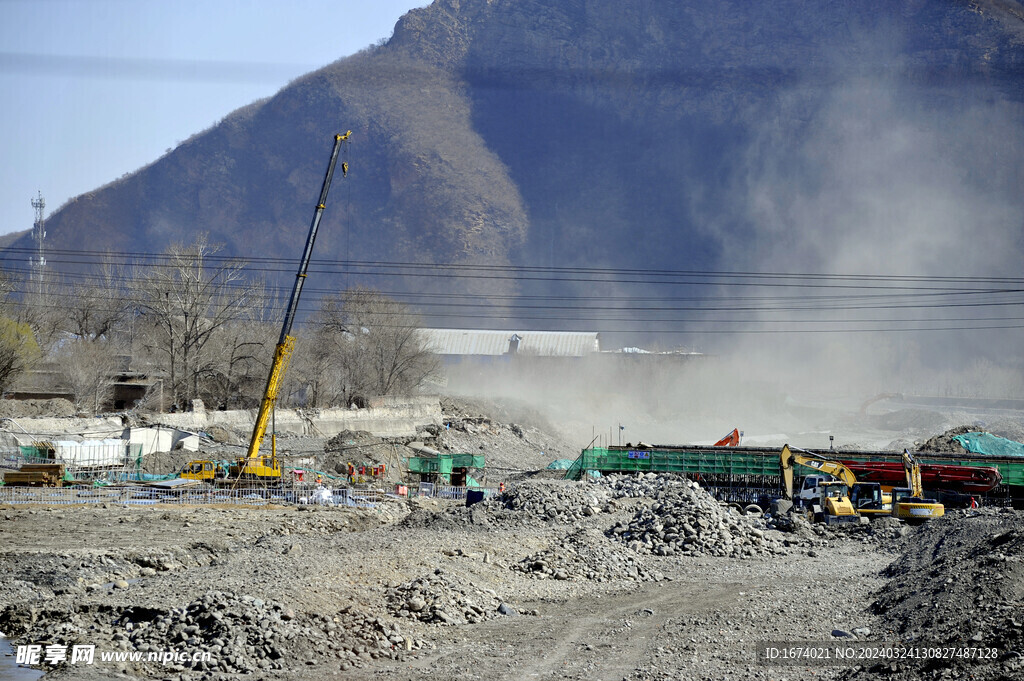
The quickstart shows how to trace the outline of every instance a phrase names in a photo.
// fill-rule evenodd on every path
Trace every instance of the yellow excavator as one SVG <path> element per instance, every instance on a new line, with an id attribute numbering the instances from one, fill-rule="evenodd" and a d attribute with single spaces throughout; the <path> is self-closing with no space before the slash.
<path id="1" fill-rule="evenodd" d="M 796 503 L 803 501 L 809 502 L 812 520 L 829 524 L 848 522 L 858 522 L 861 515 L 869 518 L 891 514 L 891 496 L 884 494 L 879 483 L 858 482 L 853 472 L 840 462 L 803 450 L 795 450 L 787 444 L 783 447 L 780 457 L 780 468 L 786 498 Z M 794 463 L 814 469 L 835 479 L 828 480 L 821 476 L 807 476 L 807 488 L 794 496 Z"/>
<path id="2" fill-rule="evenodd" d="M 902 458 L 907 481 L 907 488 L 892 488 L 892 515 L 908 522 L 918 524 L 944 515 L 944 505 L 924 498 L 920 466 L 909 450 L 905 449 Z"/>

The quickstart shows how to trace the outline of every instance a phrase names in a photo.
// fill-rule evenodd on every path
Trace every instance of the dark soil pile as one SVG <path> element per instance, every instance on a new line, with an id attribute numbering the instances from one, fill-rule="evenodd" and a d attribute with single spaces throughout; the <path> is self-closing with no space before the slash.
<path id="1" fill-rule="evenodd" d="M 891 580 L 874 601 L 873 611 L 892 626 L 887 641 L 934 649 L 939 648 L 965 652 L 936 659 L 922 659 L 880 663 L 851 673 L 845 678 L 904 680 L 952 678 L 994 679 L 1024 678 L 1024 513 L 1007 509 L 978 512 L 956 511 L 908 536 L 903 553 L 884 572 Z M 975 648 L 979 654 L 966 654 Z"/>
<path id="2" fill-rule="evenodd" d="M 980 432 L 984 430 L 976 426 L 972 426 L 964 425 L 948 430 L 941 434 L 932 437 L 917 446 L 917 451 L 925 452 L 946 453 L 966 453 L 965 449 L 960 443 L 953 439 L 956 435 L 961 435 L 968 432 Z"/>

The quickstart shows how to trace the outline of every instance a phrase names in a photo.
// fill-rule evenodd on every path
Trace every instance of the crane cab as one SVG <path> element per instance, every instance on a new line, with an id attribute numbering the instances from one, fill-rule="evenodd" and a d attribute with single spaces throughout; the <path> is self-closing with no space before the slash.
<path id="1" fill-rule="evenodd" d="M 281 471 L 279 463 L 275 455 L 268 455 L 260 455 L 250 458 L 240 458 L 229 468 L 229 475 L 233 478 L 267 480 L 281 480 Z"/>

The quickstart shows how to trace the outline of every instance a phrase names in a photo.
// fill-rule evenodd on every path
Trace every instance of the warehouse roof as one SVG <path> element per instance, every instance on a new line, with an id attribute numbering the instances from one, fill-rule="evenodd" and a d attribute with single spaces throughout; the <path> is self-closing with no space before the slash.
<path id="1" fill-rule="evenodd" d="M 550 357 L 581 357 L 599 351 L 599 334 L 595 332 L 564 332 L 443 329 L 420 329 L 426 348 L 440 355 L 456 355 L 497 356 L 509 354 Z"/>

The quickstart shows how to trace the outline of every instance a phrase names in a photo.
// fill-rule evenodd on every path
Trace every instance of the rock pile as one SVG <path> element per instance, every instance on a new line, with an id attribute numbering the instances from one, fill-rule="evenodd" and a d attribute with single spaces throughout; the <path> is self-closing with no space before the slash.
<path id="1" fill-rule="evenodd" d="M 430 575 L 397 586 L 387 591 L 387 600 L 394 615 L 403 618 L 410 618 L 432 624 L 471 624 L 487 620 L 500 615 L 499 609 L 503 603 L 491 589 L 480 589 L 438 568 Z"/>
<path id="2" fill-rule="evenodd" d="M 555 480 L 532 480 L 519 483 L 511 490 L 488 502 L 488 507 L 498 507 L 521 512 L 540 520 L 569 525 L 607 510 L 610 494 L 604 485 L 593 485 Z"/>
<path id="3" fill-rule="evenodd" d="M 639 556 L 621 550 L 621 544 L 611 544 L 599 531 L 579 529 L 569 534 L 559 543 L 543 551 L 528 556 L 510 568 L 539 579 L 608 581 L 615 580 L 629 580 L 638 582 L 661 581 L 665 578 L 660 572 L 650 569 Z"/>
<path id="4" fill-rule="evenodd" d="M 0 625 L 8 635 L 38 640 L 89 644 L 101 637 L 112 642 L 116 650 L 159 654 L 170 650 L 210 652 L 210 660 L 188 660 L 162 668 L 179 671 L 242 673 L 246 674 L 283 669 L 287 658 L 332 656 L 341 660 L 343 668 L 357 667 L 380 657 L 399 657 L 403 651 L 421 648 L 425 643 L 405 638 L 397 626 L 389 626 L 382 620 L 351 609 L 342 610 L 335 617 L 299 615 L 283 605 L 231 592 L 212 591 L 183 607 L 170 610 L 138 606 L 119 607 L 79 605 L 71 609 L 41 611 L 10 606 L 0 613 Z"/>
<path id="5" fill-rule="evenodd" d="M 630 521 L 617 523 L 608 533 L 637 552 L 662 556 L 722 556 L 743 557 L 786 553 L 791 540 L 776 532 L 767 530 L 760 519 L 731 513 L 693 481 L 653 477 L 646 475 L 636 479 L 634 483 L 622 481 L 623 491 L 632 489 L 634 484 L 640 489 L 649 489 L 648 494 L 658 500 L 649 507 L 639 510 Z"/>

